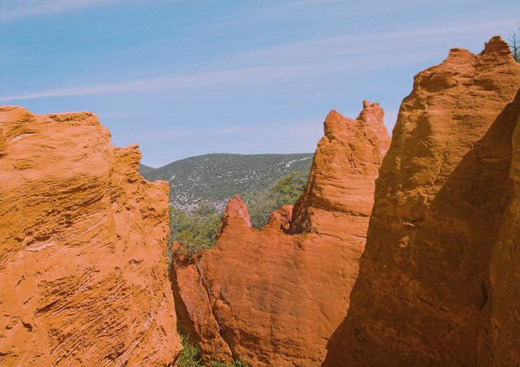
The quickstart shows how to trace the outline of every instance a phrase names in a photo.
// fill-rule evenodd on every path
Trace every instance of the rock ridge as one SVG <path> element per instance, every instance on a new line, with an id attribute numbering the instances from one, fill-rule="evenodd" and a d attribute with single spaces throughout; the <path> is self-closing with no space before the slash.
<path id="1" fill-rule="evenodd" d="M 110 135 L 93 113 L 75 113 L 36 115 L 20 107 L 0 106 L 0 250 L 0 365 L 50 366 L 87 365 L 112 366 L 172 366 L 181 348 L 176 329 L 175 309 L 167 274 L 166 246 L 168 238 L 168 185 L 163 182 L 148 183 L 138 173 L 140 154 L 138 147 L 114 148 L 110 142 Z"/>
<path id="2" fill-rule="evenodd" d="M 176 251 L 172 268 L 173 289 L 177 302 L 180 331 L 186 333 L 200 347 L 205 358 L 227 362 L 239 358 L 254 366 L 272 366 L 319 365 L 325 356 L 326 341 L 345 315 L 348 308 L 346 301 L 358 269 L 358 260 L 363 250 L 378 169 L 389 143 L 389 137 L 383 125 L 383 112 L 378 105 L 365 102 L 363 111 L 357 120 L 351 120 L 332 110 L 324 122 L 325 135 L 318 144 L 306 190 L 296 207 L 286 206 L 273 213 L 267 225 L 259 231 L 251 227 L 246 206 L 238 196 L 230 200 L 224 214 L 223 223 L 215 247 L 204 252 L 194 263 L 187 264 L 180 251 Z"/>
<path id="3" fill-rule="evenodd" d="M 518 122 L 517 106 L 509 105 L 520 87 L 520 65 L 514 62 L 506 42 L 495 36 L 487 43 L 483 52 L 477 56 L 466 50 L 453 49 L 445 61 L 416 75 L 412 92 L 402 102 L 389 151 L 383 161 L 375 191 L 375 202 L 369 226 L 366 249 L 361 260 L 359 276 L 352 291 L 348 315 L 329 342 L 328 353 L 324 366 L 458 366 L 512 366 L 520 363 L 511 341 L 504 347 L 505 340 L 519 330 L 518 321 L 513 329 L 497 319 L 512 321 L 512 313 L 505 311 L 504 295 L 516 287 L 504 278 L 516 274 L 512 269 L 515 262 L 505 256 L 506 248 L 512 249 L 511 238 L 515 238 L 515 226 L 502 223 L 516 217 L 504 213 L 509 202 L 509 211 L 515 211 L 514 187 L 508 177 L 511 165 L 513 132 Z M 491 350 L 503 350 L 502 357 L 486 358 Z M 498 233 L 507 238 L 497 249 Z M 492 305 L 495 299 L 502 309 Z"/>

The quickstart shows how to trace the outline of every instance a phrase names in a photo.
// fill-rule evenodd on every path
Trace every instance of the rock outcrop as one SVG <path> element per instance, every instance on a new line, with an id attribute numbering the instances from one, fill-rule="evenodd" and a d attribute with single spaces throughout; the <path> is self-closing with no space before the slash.
<path id="1" fill-rule="evenodd" d="M 511 183 L 505 183 L 504 187 L 512 184 L 512 194 L 504 214 L 497 240 L 493 248 L 490 267 L 490 275 L 488 291 L 488 300 L 483 318 L 486 323 L 481 334 L 481 339 L 479 347 L 479 365 L 486 367 L 496 367 L 520 366 L 520 226 L 520 90 L 515 99 L 504 111 L 501 116 L 502 123 L 509 129 L 510 125 L 517 125 L 513 135 L 513 151 L 510 175 Z"/>
<path id="2" fill-rule="evenodd" d="M 349 293 L 358 273 L 358 261 L 363 251 L 372 204 L 375 182 L 382 159 L 389 145 L 389 137 L 383 125 L 383 113 L 379 105 L 365 102 L 363 111 L 356 120 L 349 120 L 333 110 L 325 121 L 325 135 L 319 142 L 305 194 L 298 202 L 294 210 L 290 207 L 283 207 L 273 214 L 268 224 L 260 230 L 252 229 L 245 204 L 238 198 L 231 199 L 224 214 L 223 224 L 216 246 L 189 265 L 177 252 L 172 269 L 172 280 L 179 320 L 179 329 L 199 345 L 205 358 L 226 361 L 239 358 L 248 362 L 253 366 L 318 366 L 325 356 L 327 340 L 345 316 L 348 308 Z"/>
<path id="3" fill-rule="evenodd" d="M 411 366 L 519 366 L 519 260 L 517 252 L 518 240 L 518 200 L 515 192 L 506 215 L 505 210 L 514 189 L 508 177 L 512 153 L 511 139 L 518 120 L 518 105 L 508 105 L 520 87 L 520 65 L 514 62 L 506 43 L 496 36 L 487 43 L 484 51 L 478 55 L 459 49 L 452 50 L 445 62 L 417 74 L 412 92 L 402 103 L 389 152 L 384 159 L 376 186 L 374 207 L 370 223 L 366 248 L 361 260 L 359 276 L 352 292 L 349 314 L 328 344 L 329 352 L 324 366 L 374 367 Z M 512 174 L 514 181 L 517 174 L 514 168 Z"/>
<path id="4" fill-rule="evenodd" d="M 361 234 L 366 232 L 366 217 L 370 215 L 373 202 L 371 195 L 378 169 L 390 143 L 390 138 L 383 124 L 383 111 L 378 104 L 371 104 L 364 100 L 363 109 L 355 123 L 335 111 L 331 111 L 324 124 L 324 136 L 318 145 L 305 192 L 296 204 L 291 229 L 291 233 L 314 232 L 328 229 L 333 231 L 338 225 L 342 226 L 357 227 L 355 223 L 348 225 L 349 221 L 360 221 Z M 355 238 L 349 238 L 348 241 L 355 241 Z"/>
<path id="5" fill-rule="evenodd" d="M 110 142 L 110 134 L 91 113 L 78 113 L 35 115 L 20 107 L 0 107 L 0 285 L 0 366 L 168 366 L 174 362 L 181 348 L 176 330 L 176 319 L 167 271 L 166 245 L 168 236 L 168 186 L 165 182 L 148 183 L 138 173 L 140 154 L 136 146 L 123 149 L 114 148 Z"/>

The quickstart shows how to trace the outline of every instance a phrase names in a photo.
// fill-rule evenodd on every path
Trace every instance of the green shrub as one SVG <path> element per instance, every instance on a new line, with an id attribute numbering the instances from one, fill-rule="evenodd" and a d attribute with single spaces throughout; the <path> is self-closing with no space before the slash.
<path id="1" fill-rule="evenodd" d="M 188 337 L 182 334 L 179 334 L 180 336 L 183 349 L 176 363 L 176 367 L 204 367 L 199 356 L 200 352 L 198 347 L 195 346 L 189 342 Z"/>
<path id="2" fill-rule="evenodd" d="M 196 209 L 190 212 L 181 210 L 172 206 L 170 208 L 170 241 L 168 249 L 168 257 L 171 265 L 172 255 L 171 241 L 176 241 L 181 244 L 182 258 L 189 263 L 202 251 L 210 248 L 215 244 L 218 231 L 221 224 L 221 216 L 214 207 L 207 203 L 201 203 Z M 307 180 L 307 172 L 294 171 L 281 177 L 276 183 L 266 190 L 245 193 L 241 195 L 248 209 L 253 227 L 260 229 L 266 224 L 272 212 L 284 205 L 294 205 L 299 197 L 303 194 Z M 237 365 L 232 367 L 241 367 Z"/>
<path id="3" fill-rule="evenodd" d="M 183 211 L 174 207 L 170 207 L 170 235 L 171 241 L 176 241 L 180 243 L 185 251 L 185 255 L 189 258 L 200 251 L 211 247 L 215 244 L 217 232 L 221 222 L 221 216 L 213 207 L 206 203 L 202 203 L 192 212 Z M 170 246 L 169 255 L 171 261 L 171 248 Z"/>
<path id="4" fill-rule="evenodd" d="M 202 360 L 200 357 L 200 352 L 199 348 L 189 342 L 189 338 L 181 333 L 179 333 L 183 349 L 176 363 L 175 367 L 249 367 L 245 362 L 239 360 L 235 361 L 230 364 L 223 363 L 221 362 L 211 361 L 207 364 L 202 362 Z"/>
<path id="5" fill-rule="evenodd" d="M 249 213 L 253 227 L 260 229 L 267 223 L 272 212 L 284 205 L 294 205 L 298 199 L 303 193 L 305 189 L 307 181 L 307 172 L 295 171 L 281 177 L 273 186 L 266 190 L 242 194 Z"/>
<path id="6" fill-rule="evenodd" d="M 214 360 L 212 363 L 211 361 L 209 366 L 212 367 L 248 367 L 248 366 L 245 362 L 238 360 L 239 361 L 235 361 L 230 364 L 228 364 L 221 362 L 215 362 Z"/>

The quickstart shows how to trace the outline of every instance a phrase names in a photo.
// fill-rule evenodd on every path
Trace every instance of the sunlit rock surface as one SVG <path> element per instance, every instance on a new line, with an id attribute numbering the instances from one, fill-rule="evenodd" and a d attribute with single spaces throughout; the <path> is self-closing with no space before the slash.
<path id="1" fill-rule="evenodd" d="M 138 173 L 140 154 L 137 146 L 121 149 L 112 147 L 109 133 L 92 113 L 72 113 L 48 115 L 34 115 L 20 107 L 0 107 L 0 366 L 167 366 L 174 362 L 180 350 L 173 299 L 167 273 L 166 245 L 168 236 L 168 185 L 162 182 L 148 183 Z"/>
<path id="2" fill-rule="evenodd" d="M 231 199 L 224 214 L 224 220 L 217 244 L 194 263 L 187 263 L 178 250 L 172 270 L 172 277 L 180 329 L 199 345 L 205 358 L 226 361 L 241 359 L 253 366 L 318 366 L 325 357 L 327 340 L 345 316 L 348 308 L 349 294 L 358 273 L 358 261 L 364 247 L 378 169 L 389 144 L 389 137 L 383 125 L 383 112 L 379 105 L 365 102 L 363 111 L 356 120 L 347 119 L 335 111 L 330 113 L 325 121 L 325 136 L 319 141 L 306 191 L 295 207 L 284 207 L 273 214 L 269 223 L 260 230 L 252 229 L 245 204 L 237 197 Z"/>
<path id="3" fill-rule="evenodd" d="M 352 292 L 349 314 L 329 342 L 326 366 L 372 367 L 433 366 L 455 367 L 484 365 L 515 366 L 520 364 L 518 357 L 518 284 L 511 277 L 518 277 L 518 257 L 513 254 L 516 229 L 501 230 L 503 218 L 516 212 L 517 201 L 511 202 L 509 212 L 504 216 L 507 203 L 511 200 L 512 187 L 509 175 L 512 152 L 512 135 L 518 120 L 509 105 L 520 86 L 520 65 L 515 63 L 505 42 L 496 36 L 490 40 L 481 54 L 475 55 L 465 50 L 453 49 L 445 62 L 417 74 L 412 92 L 402 103 L 390 148 L 383 162 L 375 193 L 375 201 L 369 228 L 366 249 L 362 257 L 359 276 Z M 484 364 L 489 332 L 494 336 L 496 360 Z M 491 307 L 493 330 L 488 331 L 487 307 Z M 500 230 L 502 249 L 493 250 Z M 506 310 L 505 297 L 513 297 L 510 309 Z M 493 253 L 491 281 L 489 277 L 490 259 Z"/>

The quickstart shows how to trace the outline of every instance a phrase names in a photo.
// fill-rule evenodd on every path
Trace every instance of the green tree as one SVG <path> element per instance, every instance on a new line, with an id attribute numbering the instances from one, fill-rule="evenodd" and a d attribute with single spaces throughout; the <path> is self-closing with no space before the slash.
<path id="1" fill-rule="evenodd" d="M 184 259 L 190 261 L 203 250 L 211 248 L 216 242 L 216 238 L 221 222 L 221 215 L 210 204 L 203 202 L 194 210 L 190 212 L 179 209 L 173 206 L 170 207 L 170 241 L 168 249 L 168 257 L 171 265 L 172 255 L 171 241 L 176 241 L 181 244 Z M 293 205 L 303 193 L 307 182 L 307 172 L 294 171 L 279 178 L 277 182 L 268 189 L 254 192 L 247 192 L 241 195 L 247 205 L 252 224 L 256 228 L 262 228 L 267 222 L 272 212 L 284 205 Z"/>
<path id="2" fill-rule="evenodd" d="M 272 186 L 266 190 L 243 194 L 244 201 L 247 205 L 252 224 L 256 228 L 262 228 L 267 222 L 272 212 L 284 205 L 294 205 L 298 199 L 304 192 L 307 180 L 307 173 L 299 171 L 293 171 L 288 174 L 283 176 Z"/>
<path id="3" fill-rule="evenodd" d="M 270 194 L 274 199 L 279 206 L 291 204 L 294 204 L 303 193 L 305 189 L 307 181 L 307 175 L 300 171 L 294 171 L 290 173 L 281 177 L 277 183 L 270 189 Z"/>
<path id="4" fill-rule="evenodd" d="M 206 203 L 201 203 L 196 209 L 191 212 L 181 210 L 172 206 L 170 208 L 170 235 L 171 241 L 176 241 L 180 243 L 185 251 L 187 256 L 190 257 L 202 250 L 212 247 L 216 241 L 216 237 L 221 221 L 221 215 L 210 205 Z M 171 260 L 171 246 L 170 248 L 169 255 Z"/>

